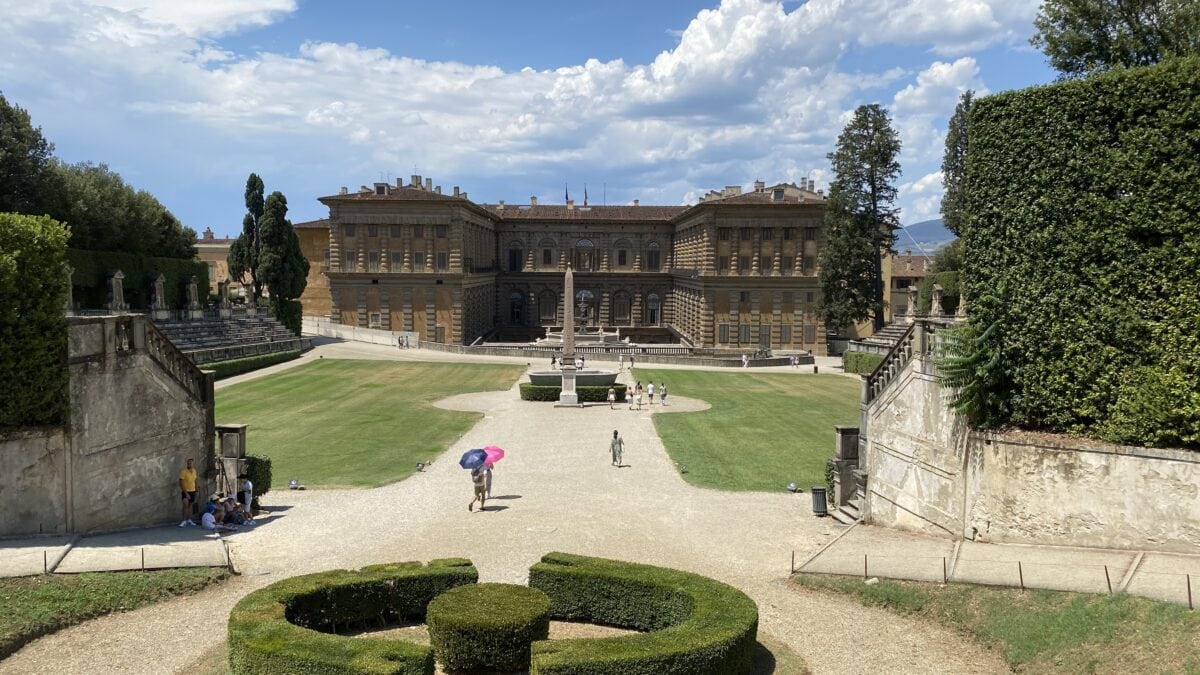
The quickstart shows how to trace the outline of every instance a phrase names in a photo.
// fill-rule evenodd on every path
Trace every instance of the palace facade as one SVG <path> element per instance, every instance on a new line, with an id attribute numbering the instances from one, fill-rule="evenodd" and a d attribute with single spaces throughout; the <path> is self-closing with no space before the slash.
<path id="1" fill-rule="evenodd" d="M 519 341 L 541 336 L 547 327 L 560 325 L 563 317 L 563 275 L 569 264 L 575 273 L 577 321 L 616 330 L 638 341 L 679 341 L 700 348 L 753 348 L 761 345 L 825 354 L 825 331 L 816 314 L 819 291 L 817 260 L 824 238 L 825 196 L 806 182 L 769 186 L 757 181 L 749 192 L 735 185 L 707 194 L 694 206 L 578 206 L 572 201 L 560 205 L 475 203 L 456 187 L 451 195 L 414 175 L 408 185 L 381 183 L 319 199 L 329 208 L 329 218 L 295 225 L 311 267 L 309 286 L 301 300 L 306 314 L 325 316 L 338 323 L 414 333 L 422 340 L 468 345 L 481 337 Z"/>

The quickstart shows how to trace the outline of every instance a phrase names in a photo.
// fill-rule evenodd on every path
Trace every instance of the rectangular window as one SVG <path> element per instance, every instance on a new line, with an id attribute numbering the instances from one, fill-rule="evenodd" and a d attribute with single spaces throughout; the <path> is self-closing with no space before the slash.
<path id="1" fill-rule="evenodd" d="M 367 225 L 367 237 L 378 237 L 378 225 Z"/>
<path id="2" fill-rule="evenodd" d="M 767 274 L 771 273 L 772 269 L 772 257 L 768 255 L 760 256 L 760 272 L 763 274 Z"/>
<path id="3" fill-rule="evenodd" d="M 542 264 L 548 266 L 552 264 L 552 250 L 548 248 L 544 248 L 542 254 Z"/>
<path id="4" fill-rule="evenodd" d="M 740 324 L 739 327 L 739 343 L 748 344 L 750 343 L 750 330 L 751 326 L 748 324 Z"/>
<path id="5" fill-rule="evenodd" d="M 400 225 L 390 225 L 390 237 L 395 238 L 401 238 L 402 234 Z"/>
<path id="6" fill-rule="evenodd" d="M 729 270 L 729 264 L 730 260 L 728 256 L 718 256 L 718 272 L 725 272 Z"/>
<path id="7" fill-rule="evenodd" d="M 816 341 L 816 324 L 809 324 L 804 326 L 804 342 L 808 344 L 814 344 Z"/>
<path id="8" fill-rule="evenodd" d="M 424 231 L 422 225 L 412 225 L 413 231 L 413 235 L 412 235 L 414 239 L 420 239 L 424 238 Z"/>
<path id="9" fill-rule="evenodd" d="M 816 228 L 812 227 L 805 227 L 804 230 L 804 241 L 814 241 L 816 238 Z"/>
<path id="10" fill-rule="evenodd" d="M 762 228 L 761 233 L 761 239 L 765 241 L 773 240 L 773 228 Z"/>
<path id="11" fill-rule="evenodd" d="M 758 332 L 759 339 L 758 341 L 761 346 L 770 346 L 771 342 L 771 324 L 760 324 L 759 334 Z"/>
<path id="12" fill-rule="evenodd" d="M 806 293 L 806 303 L 810 303 L 814 302 L 814 293 L 811 291 L 807 292 Z"/>
<path id="13" fill-rule="evenodd" d="M 660 256 L 660 251 L 651 249 L 647 255 L 647 267 L 649 271 L 658 271 L 661 265 Z"/>
<path id="14" fill-rule="evenodd" d="M 780 345 L 787 345 L 791 343 L 792 326 L 788 324 L 782 324 L 780 327 Z"/>
<path id="15" fill-rule="evenodd" d="M 783 229 L 783 236 L 784 240 L 793 240 L 794 238 L 795 228 L 789 227 Z"/>
<path id="16" fill-rule="evenodd" d="M 904 278 L 895 279 L 895 288 L 899 290 L 907 289 L 910 284 L 910 279 Z"/>
<path id="17" fill-rule="evenodd" d="M 627 251 L 623 249 L 617 251 L 617 265 L 623 267 L 627 265 Z"/>
<path id="18" fill-rule="evenodd" d="M 729 341 L 730 326 L 726 323 L 719 324 L 719 332 L 718 343 L 728 343 Z"/>
<path id="19" fill-rule="evenodd" d="M 752 233 L 750 228 L 742 228 L 739 230 L 740 234 L 740 240 L 745 241 L 750 241 L 752 238 Z"/>
<path id="20" fill-rule="evenodd" d="M 324 265 L 327 270 L 330 266 L 331 262 L 331 253 L 329 249 L 324 250 Z"/>
<path id="21" fill-rule="evenodd" d="M 379 272 L 379 253 L 376 251 L 370 251 L 368 254 L 368 265 L 367 270 L 370 272 Z"/>
<path id="22" fill-rule="evenodd" d="M 718 228 L 718 236 L 719 240 L 723 241 L 727 241 L 731 239 L 731 228 Z"/>
<path id="23" fill-rule="evenodd" d="M 739 256 L 739 274 L 744 275 L 749 274 L 751 267 L 750 256 Z"/>
<path id="24" fill-rule="evenodd" d="M 513 248 L 509 250 L 508 263 L 508 271 L 513 272 L 519 272 L 522 268 L 522 250 Z"/>
<path id="25" fill-rule="evenodd" d="M 789 256 L 784 256 L 781 260 L 781 273 L 785 275 L 791 274 L 793 268 L 794 262 L 793 258 Z"/>
<path id="26" fill-rule="evenodd" d="M 436 252 L 436 266 L 437 270 L 442 271 L 448 270 L 449 264 L 448 265 L 449 256 L 449 252 Z"/>
<path id="27" fill-rule="evenodd" d="M 413 267 L 414 271 L 424 271 L 425 263 L 425 253 L 422 251 L 413 251 Z"/>
<path id="28" fill-rule="evenodd" d="M 377 328 L 381 326 L 381 312 L 371 312 L 369 315 L 369 327 Z"/>
<path id="29" fill-rule="evenodd" d="M 353 250 L 348 250 L 345 254 L 345 271 L 356 271 L 357 265 L 357 252 Z"/>
<path id="30" fill-rule="evenodd" d="M 747 303 L 751 301 L 750 295 L 750 291 L 739 291 L 739 302 L 743 303 Z"/>
<path id="31" fill-rule="evenodd" d="M 401 272 L 403 261 L 403 253 L 399 251 L 393 251 L 391 254 L 391 266 L 390 270 L 393 272 Z"/>
<path id="32" fill-rule="evenodd" d="M 802 274 L 806 276 L 812 275 L 814 271 L 814 259 L 810 256 L 804 256 L 802 263 Z"/>
<path id="33" fill-rule="evenodd" d="M 343 225 L 343 233 L 346 238 L 354 237 L 356 233 L 354 225 Z"/>
<path id="34" fill-rule="evenodd" d="M 447 225 L 435 225 L 435 238 L 447 238 Z"/>

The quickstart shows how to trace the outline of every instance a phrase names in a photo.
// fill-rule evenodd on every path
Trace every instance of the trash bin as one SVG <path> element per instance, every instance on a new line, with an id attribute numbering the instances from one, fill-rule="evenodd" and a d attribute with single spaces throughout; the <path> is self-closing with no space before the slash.
<path id="1" fill-rule="evenodd" d="M 813 486 L 811 489 L 814 516 L 823 517 L 828 516 L 826 493 L 826 488 L 823 486 Z"/>

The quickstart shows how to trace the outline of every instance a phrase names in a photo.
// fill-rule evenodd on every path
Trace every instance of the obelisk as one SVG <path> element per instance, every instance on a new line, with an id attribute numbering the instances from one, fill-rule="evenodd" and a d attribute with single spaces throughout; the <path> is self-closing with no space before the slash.
<path id="1" fill-rule="evenodd" d="M 576 389 L 576 378 L 574 332 L 574 304 L 573 271 L 568 263 L 564 283 L 564 321 L 562 333 L 563 350 L 560 358 L 561 364 L 562 386 L 558 406 L 578 406 L 578 397 Z"/>

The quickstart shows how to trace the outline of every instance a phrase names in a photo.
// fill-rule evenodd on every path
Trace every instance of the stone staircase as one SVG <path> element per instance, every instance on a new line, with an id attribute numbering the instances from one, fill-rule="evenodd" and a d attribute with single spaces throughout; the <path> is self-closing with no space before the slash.
<path id="1" fill-rule="evenodd" d="M 184 354 L 195 364 L 201 364 L 269 353 L 311 348 L 311 339 L 298 337 L 271 316 L 247 316 L 227 318 L 208 318 L 188 321 L 174 320 L 156 322 L 158 329 Z"/>
<path id="2" fill-rule="evenodd" d="M 857 340 L 851 341 L 851 349 L 855 349 L 854 345 L 860 345 L 860 350 L 881 353 L 886 353 L 895 346 L 911 325 L 905 318 L 887 324 L 880 330 L 868 337 Z M 870 346 L 874 349 L 861 349 L 861 346 Z"/>
<path id="3" fill-rule="evenodd" d="M 849 503 L 841 506 L 837 509 L 830 512 L 832 518 L 842 524 L 847 525 L 851 525 L 858 521 L 861 517 L 861 505 L 862 501 L 860 497 L 856 495 Z"/>

